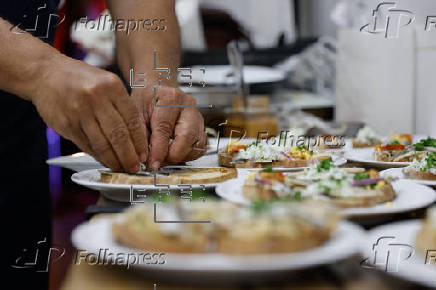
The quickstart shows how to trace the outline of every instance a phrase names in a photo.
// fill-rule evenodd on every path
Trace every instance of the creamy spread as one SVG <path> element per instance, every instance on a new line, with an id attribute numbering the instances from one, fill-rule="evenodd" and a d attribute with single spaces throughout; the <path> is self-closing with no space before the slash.
<path id="1" fill-rule="evenodd" d="M 404 169 L 407 171 L 415 171 L 428 172 L 432 174 L 436 174 L 436 168 L 432 167 L 429 168 L 427 160 L 429 158 L 428 154 L 426 157 L 421 159 L 417 159 L 415 158 L 409 166 Z"/>
<path id="2" fill-rule="evenodd" d="M 359 130 L 357 135 L 356 138 L 359 142 L 366 144 L 375 144 L 379 142 L 380 140 L 380 138 L 375 131 L 371 128 L 367 126 L 365 126 L 365 127 Z"/>
<path id="3" fill-rule="evenodd" d="M 255 161 L 269 161 L 284 160 L 285 157 L 282 155 L 281 151 L 283 151 L 283 146 L 266 145 L 259 142 L 259 143 L 251 145 L 242 150 L 239 151 L 235 159 L 241 159 Z"/>

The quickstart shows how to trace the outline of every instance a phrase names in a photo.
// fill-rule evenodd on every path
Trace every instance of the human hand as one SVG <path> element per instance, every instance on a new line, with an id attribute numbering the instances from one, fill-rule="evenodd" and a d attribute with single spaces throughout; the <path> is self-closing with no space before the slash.
<path id="1" fill-rule="evenodd" d="M 144 121 L 124 87 L 121 80 L 114 74 L 91 66 L 64 56 L 58 56 L 47 70 L 41 72 L 38 88 L 31 98 L 43 120 L 59 134 L 75 143 L 79 148 L 93 156 L 100 162 L 114 171 L 126 171 L 130 173 L 136 173 L 139 169 L 139 162 L 146 162 L 148 150 Z"/>
<path id="2" fill-rule="evenodd" d="M 156 103 L 155 107 L 152 89 L 133 89 L 132 96 L 134 101 L 147 126 L 147 135 L 150 135 L 149 142 L 148 167 L 158 168 L 166 164 L 175 164 L 196 159 L 203 155 L 206 150 L 207 138 L 205 131 L 203 117 L 196 107 L 196 100 L 191 96 L 178 89 L 167 87 L 159 87 L 157 90 Z M 170 106 L 171 104 L 173 107 L 157 107 L 158 106 Z M 183 105 L 185 107 L 174 107 Z"/>

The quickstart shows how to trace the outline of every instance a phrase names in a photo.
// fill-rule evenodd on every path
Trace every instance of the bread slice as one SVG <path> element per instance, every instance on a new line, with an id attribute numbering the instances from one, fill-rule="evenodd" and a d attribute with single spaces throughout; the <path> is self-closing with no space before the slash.
<path id="1" fill-rule="evenodd" d="M 312 159 L 307 160 L 305 159 L 291 159 L 293 160 L 288 159 L 268 162 L 268 161 L 264 162 L 260 162 L 252 161 L 247 160 L 234 162 L 233 160 L 233 156 L 225 152 L 219 152 L 218 155 L 218 164 L 223 167 L 246 168 L 264 168 L 270 166 L 274 168 L 292 168 L 307 167 L 316 162 L 324 160 L 331 157 L 327 155 L 322 155 L 316 156 Z"/>
<path id="2" fill-rule="evenodd" d="M 435 174 L 428 172 L 418 171 L 411 169 L 407 169 L 409 170 L 404 170 L 404 172 L 405 176 L 411 179 L 426 180 L 436 180 L 436 174 Z"/>
<path id="3" fill-rule="evenodd" d="M 384 186 L 378 189 L 366 189 L 356 188 L 356 190 L 371 191 L 371 195 L 365 195 L 359 196 L 359 195 L 347 197 L 338 198 L 330 197 L 330 200 L 337 206 L 342 208 L 365 207 L 370 207 L 375 205 L 393 200 L 396 196 L 395 190 L 393 188 L 391 184 L 385 184 Z"/>
<path id="4" fill-rule="evenodd" d="M 112 234 L 115 240 L 121 244 L 129 247 L 146 251 L 164 252 L 173 253 L 202 253 L 206 252 L 208 241 L 206 236 L 199 235 L 194 238 L 196 239 L 190 239 L 186 241 L 177 236 L 167 236 L 153 232 L 147 235 L 135 233 L 134 229 L 127 223 L 118 223 L 116 222 L 112 224 Z"/>
<path id="5" fill-rule="evenodd" d="M 223 182 L 223 181 L 237 177 L 237 170 L 233 168 L 184 168 L 175 170 L 169 169 L 170 171 L 169 175 L 156 174 L 156 184 L 168 184 L 172 185 L 183 184 L 205 184 Z M 116 173 L 101 171 L 101 176 L 100 181 L 104 183 L 119 184 L 131 184 L 150 185 L 154 184 L 154 177 L 152 173 L 150 176 L 121 173 Z"/>
<path id="6" fill-rule="evenodd" d="M 357 139 L 353 139 L 352 144 L 354 149 L 355 148 L 367 148 L 374 147 L 381 144 L 382 143 L 370 144 L 362 142 Z"/>
<path id="7" fill-rule="evenodd" d="M 436 248 L 436 232 L 435 228 L 431 225 L 429 221 L 425 220 L 422 224 L 422 226 L 417 235 L 416 240 L 416 245 L 417 249 L 421 252 L 421 254 L 425 256 L 429 250 L 435 250 Z"/>
<path id="8" fill-rule="evenodd" d="M 272 233 L 266 238 L 261 238 L 258 236 L 237 236 L 227 235 L 219 237 L 217 244 L 217 251 L 221 253 L 230 254 L 247 255 L 254 254 L 277 253 L 286 253 L 299 252 L 317 247 L 329 239 L 331 235 L 331 231 L 329 227 L 316 227 L 312 224 L 299 221 L 295 221 L 293 227 L 297 232 L 292 236 L 281 235 L 278 233 Z"/>

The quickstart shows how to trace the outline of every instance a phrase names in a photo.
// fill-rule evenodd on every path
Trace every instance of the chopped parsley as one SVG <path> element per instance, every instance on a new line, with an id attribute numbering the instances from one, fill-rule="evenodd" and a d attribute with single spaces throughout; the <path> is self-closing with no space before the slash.
<path id="1" fill-rule="evenodd" d="M 331 189 L 331 188 L 325 185 L 319 185 L 319 187 L 322 192 L 327 194 L 330 193 Z"/>
<path id="2" fill-rule="evenodd" d="M 263 170 L 263 172 L 267 172 L 272 173 L 273 171 L 273 169 L 271 165 L 267 165 Z"/>
<path id="3" fill-rule="evenodd" d="M 420 140 L 419 142 L 413 145 L 416 152 L 417 151 L 424 151 L 425 149 L 425 147 L 436 147 L 436 139 L 434 139 L 430 137 L 428 137 L 428 138 Z"/>
<path id="4" fill-rule="evenodd" d="M 353 178 L 355 180 L 362 180 L 369 179 L 370 177 L 369 173 L 356 173 Z"/>
<path id="5" fill-rule="evenodd" d="M 304 145 L 299 145 L 298 144 L 297 149 L 301 151 L 304 150 L 308 150 L 308 147 Z"/>
<path id="6" fill-rule="evenodd" d="M 261 212 L 266 210 L 270 207 L 269 203 L 262 201 L 258 200 L 251 203 L 251 209 L 256 213 L 261 213 Z"/>
<path id="7" fill-rule="evenodd" d="M 390 142 L 386 145 L 401 145 L 401 144 L 398 140 L 395 140 Z"/>
<path id="8" fill-rule="evenodd" d="M 428 154 L 425 160 L 426 160 L 426 164 L 424 168 L 421 169 L 421 171 L 425 171 L 431 168 L 436 168 L 436 153 L 432 153 Z"/>
<path id="9" fill-rule="evenodd" d="M 296 201 L 300 201 L 302 200 L 302 196 L 301 191 L 297 191 L 293 194 L 287 195 L 282 197 L 281 199 L 280 197 L 280 201 L 289 201 L 291 202 Z"/>
<path id="10" fill-rule="evenodd" d="M 329 169 L 335 166 L 332 163 L 332 162 L 331 158 L 327 158 L 329 159 L 326 159 L 320 162 L 321 163 L 317 166 L 317 170 L 318 172 L 325 171 L 331 170 Z"/>

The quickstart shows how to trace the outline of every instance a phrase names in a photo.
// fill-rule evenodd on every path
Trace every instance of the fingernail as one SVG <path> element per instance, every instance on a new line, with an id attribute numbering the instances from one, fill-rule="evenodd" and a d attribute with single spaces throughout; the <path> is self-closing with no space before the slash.
<path id="1" fill-rule="evenodd" d="M 154 170 L 155 167 L 157 170 L 160 166 L 160 162 L 159 161 L 155 161 L 155 163 L 154 161 L 152 165 Z"/>
<path id="2" fill-rule="evenodd" d="M 140 159 L 142 163 L 146 162 L 147 158 L 147 154 L 145 153 L 141 153 L 140 158 Z"/>

